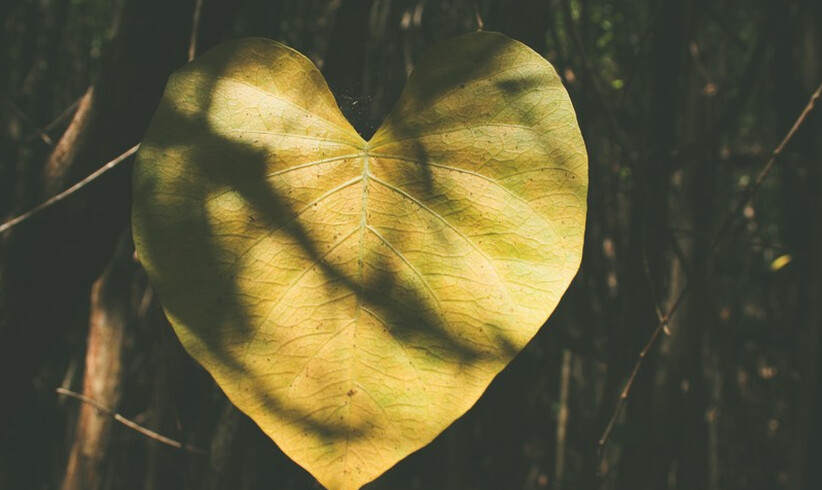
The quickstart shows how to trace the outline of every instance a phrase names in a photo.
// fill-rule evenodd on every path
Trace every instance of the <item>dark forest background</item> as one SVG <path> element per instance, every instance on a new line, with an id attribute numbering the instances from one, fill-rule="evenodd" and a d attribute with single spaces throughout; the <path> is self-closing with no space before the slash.
<path id="1" fill-rule="evenodd" d="M 822 3 L 817 0 L 284 0 L 2 0 L 0 8 L 0 222 L 12 218 L 74 184 L 140 141 L 170 73 L 196 53 L 234 37 L 262 36 L 282 41 L 307 54 L 323 71 L 345 113 L 367 137 L 390 109 L 420 53 L 439 40 L 484 26 L 522 41 L 554 63 L 573 98 L 590 154 L 590 205 L 583 268 L 548 323 L 465 417 L 371 485 L 368 490 L 455 489 L 610 489 L 619 490 L 820 489 L 822 484 L 822 109 L 806 117 L 759 186 L 757 176 L 822 81 Z M 318 485 L 229 403 L 208 375 L 181 350 L 133 253 L 129 224 L 131 158 L 60 202 L 0 235 L 0 489 L 314 489 Z M 58 388 L 83 394 L 136 423 L 188 445 L 180 450 L 130 429 L 86 403 L 56 393 Z M 597 444 L 618 407 L 620 392 L 653 332 L 658 332 L 603 449 Z"/>

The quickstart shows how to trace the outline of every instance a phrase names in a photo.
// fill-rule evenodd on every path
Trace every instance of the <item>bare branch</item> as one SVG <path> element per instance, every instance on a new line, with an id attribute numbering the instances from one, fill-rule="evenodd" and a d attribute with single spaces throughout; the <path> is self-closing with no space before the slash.
<path id="1" fill-rule="evenodd" d="M 602 450 L 607 442 L 614 427 L 627 401 L 634 383 L 641 369 L 648 354 L 656 342 L 661 333 L 667 328 L 670 320 L 677 310 L 687 293 L 689 286 L 687 282 L 667 312 L 661 319 L 643 348 L 640 352 L 636 362 L 620 394 L 619 399 L 612 415 L 598 443 L 600 450 Z"/>
<path id="2" fill-rule="evenodd" d="M 756 179 L 747 186 L 743 193 L 743 197 L 730 213 L 725 216 L 712 241 L 711 252 L 715 252 L 721 241 L 741 214 L 742 210 L 750 203 L 775 164 L 776 159 L 780 156 L 799 128 L 804 122 L 822 94 L 822 84 L 821 82 L 804 109 L 798 117 L 791 128 L 773 152 L 770 158 L 762 167 L 758 173 Z M 690 283 L 686 283 L 668 311 L 661 317 L 659 322 L 641 351 L 625 384 L 609 421 L 598 443 L 601 454 L 621 413 L 625 406 L 638 374 L 643 366 L 646 357 L 655 344 L 659 336 L 666 328 L 670 320 L 677 310 L 688 291 Z"/>
<path id="3" fill-rule="evenodd" d="M 54 143 L 52 139 L 41 128 L 9 97 L 4 93 L 3 96 L 9 106 L 20 118 L 26 122 L 46 145 L 53 147 Z"/>
<path id="4" fill-rule="evenodd" d="M 557 415 L 556 432 L 556 451 L 554 476 L 555 484 L 555 490 L 559 490 L 563 487 L 566 452 L 566 443 L 569 414 L 569 394 L 571 381 L 572 353 L 570 350 L 564 349 L 562 359 L 560 375 L 560 383 L 559 410 Z"/>
<path id="5" fill-rule="evenodd" d="M 56 117 L 52 121 L 42 128 L 43 132 L 47 133 L 53 129 L 59 124 L 67 118 L 74 114 L 74 112 L 78 107 L 84 96 L 80 96 L 70 105 L 65 109 Z M 83 92 L 85 94 L 87 90 Z"/>
<path id="6" fill-rule="evenodd" d="M 770 158 L 760 170 L 755 179 L 747 186 L 743 192 L 743 197 L 732 211 L 727 215 L 720 225 L 713 241 L 712 250 L 715 251 L 718 245 L 732 226 L 745 207 L 749 205 L 758 190 L 773 167 L 777 158 L 781 155 L 787 145 L 813 109 L 816 103 L 822 94 L 822 82 L 816 89 L 809 101 L 784 138 L 773 152 Z"/>
<path id="7" fill-rule="evenodd" d="M 89 405 L 102 413 L 106 414 L 122 424 L 148 437 L 166 445 L 198 454 L 207 454 L 202 449 L 176 441 L 144 427 L 128 419 L 88 397 L 70 390 L 60 387 L 55 390 L 59 394 L 73 398 Z"/>
<path id="8" fill-rule="evenodd" d="M 52 197 L 28 211 L 0 225 L 0 234 L 1 234 L 16 226 L 78 191 L 134 154 L 138 149 L 141 144 L 138 143 L 101 167 L 97 170 L 88 176 L 64 191 Z"/>

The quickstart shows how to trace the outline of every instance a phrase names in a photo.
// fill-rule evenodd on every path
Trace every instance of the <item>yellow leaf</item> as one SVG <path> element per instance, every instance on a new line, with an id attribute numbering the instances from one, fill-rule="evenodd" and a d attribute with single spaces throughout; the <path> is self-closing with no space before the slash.
<path id="1" fill-rule="evenodd" d="M 778 271 L 787 265 L 792 262 L 793 258 L 792 258 L 791 254 L 783 254 L 771 262 L 770 266 L 770 270 L 774 272 Z"/>
<path id="2" fill-rule="evenodd" d="M 247 38 L 220 46 L 174 73 L 139 152 L 135 172 L 133 220 L 135 242 L 143 264 L 183 345 L 212 375 L 234 404 L 250 416 L 285 452 L 331 490 L 357 489 L 430 441 L 474 404 L 488 385 L 535 334 L 554 309 L 577 270 L 581 257 L 586 209 L 587 157 L 572 105 L 554 69 L 537 53 L 499 33 L 477 32 L 443 42 L 422 58 L 395 108 L 370 141 L 364 141 L 342 115 L 320 72 L 302 54 L 273 41 Z"/>

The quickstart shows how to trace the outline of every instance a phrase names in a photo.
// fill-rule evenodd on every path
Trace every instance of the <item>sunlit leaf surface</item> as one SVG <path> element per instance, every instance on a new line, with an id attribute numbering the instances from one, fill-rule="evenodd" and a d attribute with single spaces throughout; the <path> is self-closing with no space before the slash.
<path id="1" fill-rule="evenodd" d="M 174 74 L 140 151 L 135 173 L 134 236 L 138 253 L 185 348 L 210 372 L 234 404 L 244 411 L 291 457 L 331 490 L 357 489 L 410 453 L 424 446 L 473 405 L 497 373 L 526 345 L 551 313 L 580 265 L 586 211 L 587 159 L 572 105 L 553 68 L 531 49 L 498 33 L 473 33 L 443 42 L 421 59 L 395 109 L 369 142 L 363 140 L 341 113 L 321 74 L 304 56 L 272 40 L 246 39 L 224 44 Z"/>

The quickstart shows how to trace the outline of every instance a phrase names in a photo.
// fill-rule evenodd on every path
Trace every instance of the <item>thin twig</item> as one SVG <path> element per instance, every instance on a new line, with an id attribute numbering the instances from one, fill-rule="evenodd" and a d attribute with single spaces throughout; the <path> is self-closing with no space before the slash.
<path id="1" fill-rule="evenodd" d="M 1 234 L 53 205 L 84 187 L 89 183 L 110 170 L 135 153 L 138 149 L 140 144 L 138 143 L 76 184 L 51 198 L 32 209 L 0 225 L 0 234 Z M 196 55 L 199 26 L 203 0 L 197 0 L 195 5 L 192 28 L 188 53 L 188 61 L 193 60 Z M 36 131 L 47 144 L 53 145 L 51 138 L 32 123 Z M 32 122 L 16 106 L 12 100 L 4 96 L 12 108 L 28 121 Z M 58 121 L 79 103 L 79 99 L 58 117 Z"/>
<path id="2" fill-rule="evenodd" d="M 188 52 L 188 62 L 192 61 L 195 58 L 197 50 L 199 26 L 203 2 L 203 0 L 196 0 L 195 6 L 193 14 L 191 35 Z"/>
<path id="3" fill-rule="evenodd" d="M 554 486 L 555 490 L 560 490 L 564 485 L 564 474 L 566 454 L 566 443 L 569 413 L 569 396 L 571 377 L 571 371 L 572 353 L 569 349 L 564 349 L 562 359 L 560 375 L 560 383 L 559 410 L 557 415 L 556 432 L 556 449 L 554 479 Z"/>
<path id="4" fill-rule="evenodd" d="M 668 326 L 670 320 L 676 312 L 687 292 L 690 284 L 686 283 L 684 288 L 682 289 L 669 310 L 661 319 L 640 353 L 628 379 L 624 386 L 614 411 L 598 443 L 600 450 L 602 450 L 607 442 L 614 427 L 627 401 L 636 378 L 640 371 L 648 354 L 660 335 Z"/>
<path id="5" fill-rule="evenodd" d="M 748 185 L 743 192 L 743 197 L 730 213 L 725 216 L 712 241 L 711 252 L 715 252 L 719 244 L 733 224 L 739 217 L 742 211 L 752 200 L 754 196 L 773 167 L 777 158 L 779 157 L 814 107 L 816 102 L 822 95 L 822 82 L 811 97 L 808 103 L 784 138 L 773 152 L 769 160 L 762 166 L 755 180 Z M 646 357 L 655 344 L 659 336 L 665 329 L 686 295 L 690 285 L 687 281 L 684 287 L 674 301 L 670 309 L 661 319 L 640 353 L 628 378 L 621 392 L 619 399 L 607 425 L 598 443 L 601 454 L 621 413 L 625 406 L 636 378 L 644 363 Z"/>
<path id="6" fill-rule="evenodd" d="M 189 445 L 185 444 L 162 435 L 156 432 L 146 428 L 102 405 L 98 402 L 86 396 L 58 386 L 56 393 L 76 399 L 111 417 L 122 424 L 148 437 L 166 445 L 198 454 L 206 454 L 205 450 Z"/>
<path id="7" fill-rule="evenodd" d="M 754 180 L 747 186 L 743 192 L 743 197 L 732 211 L 725 218 L 721 223 L 716 234 L 712 244 L 712 251 L 716 250 L 718 245 L 725 235 L 730 229 L 734 222 L 744 209 L 748 206 L 775 164 L 776 159 L 780 156 L 784 149 L 800 127 L 804 122 L 811 111 L 822 94 L 822 84 L 821 82 L 811 97 L 808 103 L 784 138 L 773 152 L 770 158 L 761 169 Z"/>
<path id="8" fill-rule="evenodd" d="M 663 312 L 662 304 L 653 281 L 647 250 L 647 240 L 642 240 L 642 259 L 645 278 L 647 282 L 654 305 L 658 320 L 661 322 L 665 315 Z"/>
<path id="9" fill-rule="evenodd" d="M 64 191 L 52 197 L 26 212 L 0 225 L 0 234 L 1 234 L 16 226 L 78 191 L 100 176 L 112 169 L 132 155 L 138 150 L 140 144 L 138 143 L 101 167 L 97 170 L 88 176 Z"/>
<path id="10" fill-rule="evenodd" d="M 76 99 L 72 103 L 50 122 L 42 128 L 43 132 L 47 133 L 53 129 L 64 120 L 74 113 L 77 108 L 85 95 L 82 95 Z"/>
<path id="11" fill-rule="evenodd" d="M 22 119 L 28 124 L 43 142 L 50 147 L 54 146 L 54 142 L 22 109 L 7 95 L 3 93 L 3 97 L 11 109 Z"/>
<path id="12" fill-rule="evenodd" d="M 686 281 L 690 279 L 693 275 L 690 264 L 688 262 L 688 258 L 680 243 L 675 234 L 672 231 L 669 235 L 672 247 L 675 254 L 680 264 L 685 275 Z"/>

